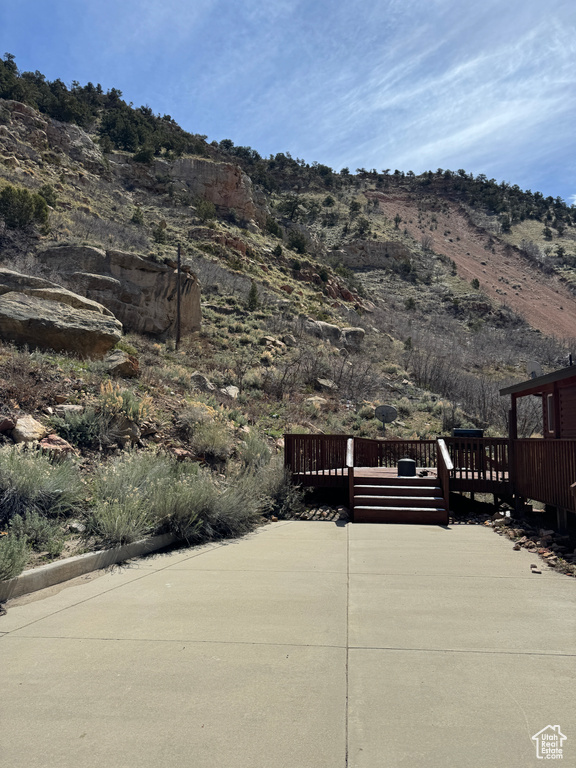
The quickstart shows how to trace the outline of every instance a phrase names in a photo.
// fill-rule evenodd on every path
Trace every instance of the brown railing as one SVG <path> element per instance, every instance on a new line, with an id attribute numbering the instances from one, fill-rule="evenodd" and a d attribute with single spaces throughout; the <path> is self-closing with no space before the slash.
<path id="1" fill-rule="evenodd" d="M 436 467 L 436 441 L 432 440 L 377 440 L 354 437 L 354 466 L 359 467 L 395 467 L 401 458 L 412 458 L 418 467 Z"/>
<path id="2" fill-rule="evenodd" d="M 484 483 L 509 483 L 509 440 L 504 438 L 472 438 L 448 437 L 444 439 L 454 468 L 451 475 L 455 479 L 462 481 L 467 481 L 472 485 L 480 485 Z"/>
<path id="3" fill-rule="evenodd" d="M 347 474 L 346 465 L 347 442 L 349 436 L 345 435 L 286 434 L 284 438 L 285 442 L 285 466 L 289 467 L 293 475 L 316 475 L 320 473 L 327 478 L 332 477 L 343 477 Z"/>
<path id="4" fill-rule="evenodd" d="M 576 512 L 576 501 L 571 487 L 576 479 L 576 439 L 519 439 L 513 441 L 514 489 L 520 496 Z"/>

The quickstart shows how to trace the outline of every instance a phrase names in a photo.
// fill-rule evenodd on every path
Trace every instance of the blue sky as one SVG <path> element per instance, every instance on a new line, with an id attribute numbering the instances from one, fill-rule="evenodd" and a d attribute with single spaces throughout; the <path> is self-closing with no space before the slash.
<path id="1" fill-rule="evenodd" d="M 571 0 L 502 0 L 371 0 L 185 0 L 19 0 L 0 6 L 0 53 L 13 52 L 20 70 L 40 70 L 50 79 L 100 82 L 105 89 L 116 86 L 133 105 L 148 104 L 156 113 L 169 114 L 189 131 L 254 147 L 263 155 L 283 151 L 339 169 L 345 166 L 420 172 L 441 167 L 478 173 L 576 202 L 575 126 L 576 122 L 576 4 Z"/>

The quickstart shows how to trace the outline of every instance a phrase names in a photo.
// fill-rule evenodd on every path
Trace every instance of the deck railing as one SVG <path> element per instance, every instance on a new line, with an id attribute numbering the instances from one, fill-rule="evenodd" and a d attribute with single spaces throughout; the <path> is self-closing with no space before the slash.
<path id="1" fill-rule="evenodd" d="M 378 440 L 354 437 L 354 462 L 356 467 L 396 467 L 400 458 L 409 458 L 414 459 L 418 467 L 436 467 L 436 440 Z"/>
<path id="2" fill-rule="evenodd" d="M 472 484 L 481 482 L 500 483 L 509 483 L 509 440 L 505 438 L 474 438 L 446 437 L 444 438 L 454 468 L 451 476 L 456 479 L 468 481 Z"/>
<path id="3" fill-rule="evenodd" d="M 452 461 L 448 452 L 447 445 L 443 439 L 438 439 L 437 444 L 437 471 L 438 477 L 442 491 L 446 510 L 449 510 L 450 476 L 453 469 L 454 469 Z"/>
<path id="4" fill-rule="evenodd" d="M 520 496 L 565 509 L 576 511 L 576 501 L 571 487 L 576 479 L 576 439 L 518 439 L 513 441 L 514 489 Z"/>
<path id="5" fill-rule="evenodd" d="M 346 467 L 348 435 L 322 435 L 300 434 L 286 434 L 284 438 L 285 442 L 285 465 L 290 468 L 293 475 L 314 475 L 320 473 L 325 477 L 344 477 L 347 473 Z"/>

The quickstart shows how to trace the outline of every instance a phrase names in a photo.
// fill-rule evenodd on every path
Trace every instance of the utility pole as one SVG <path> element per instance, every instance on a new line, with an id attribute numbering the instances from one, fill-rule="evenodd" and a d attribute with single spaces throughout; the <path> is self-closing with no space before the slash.
<path id="1" fill-rule="evenodd" d="M 178 242 L 177 257 L 177 300 L 176 323 L 176 331 L 175 348 L 178 349 L 180 341 L 181 329 L 181 246 Z"/>

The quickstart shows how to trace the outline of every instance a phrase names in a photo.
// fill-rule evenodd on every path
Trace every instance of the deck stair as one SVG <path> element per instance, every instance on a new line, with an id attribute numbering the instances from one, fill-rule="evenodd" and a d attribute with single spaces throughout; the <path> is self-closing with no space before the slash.
<path id="1" fill-rule="evenodd" d="M 366 477 L 358 476 L 354 478 L 353 497 L 353 518 L 355 523 L 399 523 L 446 524 L 449 519 L 440 485 L 436 477 Z"/>

